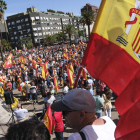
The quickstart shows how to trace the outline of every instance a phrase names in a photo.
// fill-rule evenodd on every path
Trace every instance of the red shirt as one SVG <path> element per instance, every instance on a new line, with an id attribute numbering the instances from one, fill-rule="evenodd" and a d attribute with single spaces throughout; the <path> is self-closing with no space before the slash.
<path id="1" fill-rule="evenodd" d="M 55 125 L 55 132 L 60 132 L 64 131 L 64 124 L 62 118 L 63 117 L 62 112 L 56 112 L 54 113 Z"/>

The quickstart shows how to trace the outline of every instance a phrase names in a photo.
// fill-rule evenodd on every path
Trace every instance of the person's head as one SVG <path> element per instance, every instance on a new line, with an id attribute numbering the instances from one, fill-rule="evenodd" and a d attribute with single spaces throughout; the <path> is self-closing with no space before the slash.
<path id="1" fill-rule="evenodd" d="M 30 119 L 32 120 L 27 120 L 23 122 L 16 124 L 13 125 L 9 127 L 8 131 L 6 135 L 6 139 L 9 140 L 50 140 L 50 136 L 49 132 L 47 128 L 44 124 L 44 123 L 36 119 Z"/>
<path id="2" fill-rule="evenodd" d="M 109 89 L 106 93 L 106 95 L 107 99 L 111 99 L 112 95 L 111 89 L 110 91 Z"/>
<path id="3" fill-rule="evenodd" d="M 21 108 L 21 104 L 18 103 L 17 106 L 17 108 Z"/>
<path id="4" fill-rule="evenodd" d="M 51 92 L 47 92 L 47 98 L 51 98 L 51 94 L 52 96 Z"/>
<path id="5" fill-rule="evenodd" d="M 100 95 L 101 93 L 99 89 L 96 90 L 96 95 Z"/>
<path id="6" fill-rule="evenodd" d="M 65 116 L 66 124 L 67 126 L 75 129 L 80 130 L 87 125 L 88 125 L 92 124 L 95 119 L 95 101 L 93 97 L 87 90 L 77 89 L 72 89 L 66 94 L 62 100 L 55 103 L 51 105 L 51 108 L 55 111 L 62 111 L 63 115 Z"/>

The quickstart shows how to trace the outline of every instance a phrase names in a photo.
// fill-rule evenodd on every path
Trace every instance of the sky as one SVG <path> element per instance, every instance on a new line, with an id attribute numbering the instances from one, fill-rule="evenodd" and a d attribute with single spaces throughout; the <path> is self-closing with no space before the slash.
<path id="1" fill-rule="evenodd" d="M 5 10 L 4 18 L 7 19 L 6 17 L 9 16 L 19 13 L 26 12 L 27 8 L 34 6 L 36 9 L 37 7 L 37 11 L 46 11 L 47 13 L 47 9 L 51 9 L 57 11 L 62 11 L 66 13 L 67 12 L 73 12 L 75 16 L 76 14 L 78 17 L 81 13 L 80 14 L 80 9 L 82 8 L 88 3 L 95 6 L 99 7 L 101 2 L 101 0 L 4 0 L 7 4 L 7 10 Z"/>

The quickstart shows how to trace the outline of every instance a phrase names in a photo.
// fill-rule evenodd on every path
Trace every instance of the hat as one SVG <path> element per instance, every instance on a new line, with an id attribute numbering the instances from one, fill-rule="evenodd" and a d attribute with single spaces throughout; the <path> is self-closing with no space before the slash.
<path id="1" fill-rule="evenodd" d="M 55 103 L 51 105 L 51 108 L 55 111 L 63 111 L 71 109 L 76 110 L 88 112 L 94 112 L 95 110 L 96 105 L 95 102 L 94 98 L 91 94 L 91 93 L 86 90 L 80 89 L 73 89 L 71 90 L 66 94 L 62 100 Z"/>

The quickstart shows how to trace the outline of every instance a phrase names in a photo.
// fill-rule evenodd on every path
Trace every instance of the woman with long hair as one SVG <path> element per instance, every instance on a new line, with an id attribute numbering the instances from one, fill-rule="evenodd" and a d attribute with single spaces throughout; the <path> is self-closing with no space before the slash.
<path id="1" fill-rule="evenodd" d="M 111 111 L 112 107 L 111 100 L 112 94 L 111 90 L 107 90 L 105 93 L 105 94 L 102 95 L 102 96 L 104 103 L 103 107 L 104 109 L 105 115 L 111 118 Z"/>

